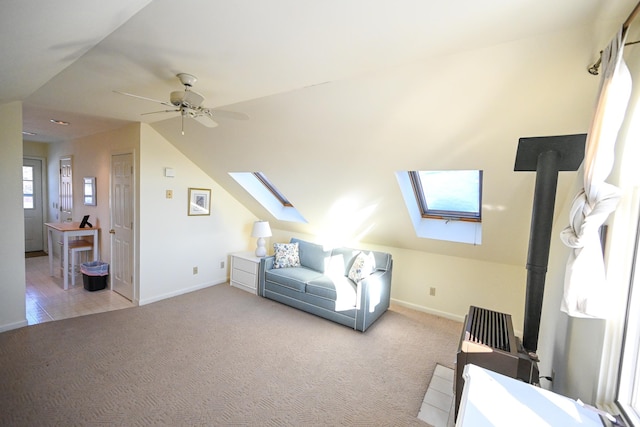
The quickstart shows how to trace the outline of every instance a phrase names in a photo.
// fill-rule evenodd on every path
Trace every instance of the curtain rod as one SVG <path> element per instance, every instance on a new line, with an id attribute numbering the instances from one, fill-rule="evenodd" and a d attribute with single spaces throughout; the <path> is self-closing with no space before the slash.
<path id="1" fill-rule="evenodd" d="M 588 68 L 588 72 L 593 75 L 598 75 L 599 73 L 599 68 L 601 64 L 602 60 L 602 51 L 600 51 L 600 56 L 599 58 L 593 65 Z M 640 39 L 639 41 L 628 42 L 623 45 L 626 46 L 637 44 L 640 43 Z"/>
<path id="2" fill-rule="evenodd" d="M 632 22 L 637 16 L 640 12 L 640 2 L 639 2 L 632 11 L 628 18 L 626 20 L 623 25 L 623 35 L 625 34 Z"/>
<path id="3" fill-rule="evenodd" d="M 634 8 L 628 17 L 625 21 L 622 26 L 622 32 L 623 40 L 630 26 L 633 21 L 640 13 L 640 1 Z M 594 64 L 588 68 L 588 72 L 593 75 L 598 75 L 600 66 L 602 61 L 602 51 L 600 51 L 600 56 L 598 60 Z M 623 44 L 626 46 L 635 44 L 640 43 L 640 40 L 636 41 L 630 42 Z"/>

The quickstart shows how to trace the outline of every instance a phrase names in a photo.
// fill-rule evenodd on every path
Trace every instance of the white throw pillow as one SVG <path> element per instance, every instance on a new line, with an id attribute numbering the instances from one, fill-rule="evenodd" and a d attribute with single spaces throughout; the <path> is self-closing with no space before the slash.
<path id="1" fill-rule="evenodd" d="M 355 282 L 359 282 L 368 276 L 375 271 L 375 261 L 374 257 L 372 253 L 366 254 L 364 252 L 360 252 L 356 257 L 352 266 L 349 272 L 348 277 Z"/>

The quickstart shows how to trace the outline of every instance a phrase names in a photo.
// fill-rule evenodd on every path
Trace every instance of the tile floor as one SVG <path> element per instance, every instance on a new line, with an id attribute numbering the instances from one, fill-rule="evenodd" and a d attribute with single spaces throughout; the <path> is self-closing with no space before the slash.
<path id="1" fill-rule="evenodd" d="M 435 370 L 422 404 L 418 418 L 435 427 L 452 427 L 455 425 L 454 412 L 454 395 L 453 391 L 454 373 L 453 369 L 450 369 L 438 364 Z"/>
<path id="2" fill-rule="evenodd" d="M 76 277 L 76 286 L 65 291 L 62 284 L 61 272 L 59 268 L 54 269 L 54 277 L 49 276 L 49 264 L 47 256 L 25 258 L 26 268 L 26 312 L 28 324 L 31 325 L 56 320 L 102 312 L 133 307 L 133 303 L 120 295 L 108 289 L 91 292 L 85 290 L 83 286 L 82 274 Z M 54 261 L 54 266 L 60 265 L 57 257 Z"/>

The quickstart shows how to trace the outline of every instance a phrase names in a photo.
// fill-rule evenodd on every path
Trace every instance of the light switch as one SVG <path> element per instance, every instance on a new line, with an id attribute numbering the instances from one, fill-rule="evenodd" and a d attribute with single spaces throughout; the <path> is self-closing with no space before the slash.
<path id="1" fill-rule="evenodd" d="M 173 191 L 171 190 L 166 190 L 166 198 L 168 199 L 172 199 L 173 195 Z"/>

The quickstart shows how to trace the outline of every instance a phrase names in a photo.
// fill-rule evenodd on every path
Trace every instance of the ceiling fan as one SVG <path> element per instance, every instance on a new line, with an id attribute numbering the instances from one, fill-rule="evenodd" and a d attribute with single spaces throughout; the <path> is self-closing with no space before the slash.
<path id="1" fill-rule="evenodd" d="M 210 128 L 214 128 L 218 125 L 214 119 L 219 117 L 224 118 L 240 120 L 246 120 L 250 117 L 243 113 L 208 108 L 201 105 L 205 97 L 191 89 L 197 80 L 195 76 L 185 73 L 180 73 L 176 75 L 184 86 L 184 91 L 172 91 L 168 102 L 154 99 L 129 93 L 118 91 L 113 91 L 119 94 L 154 102 L 164 105 L 172 108 L 169 109 L 145 113 L 142 115 L 171 112 L 177 112 L 181 114 L 182 125 L 181 130 L 182 135 L 184 135 L 184 118 L 189 117 Z"/>

